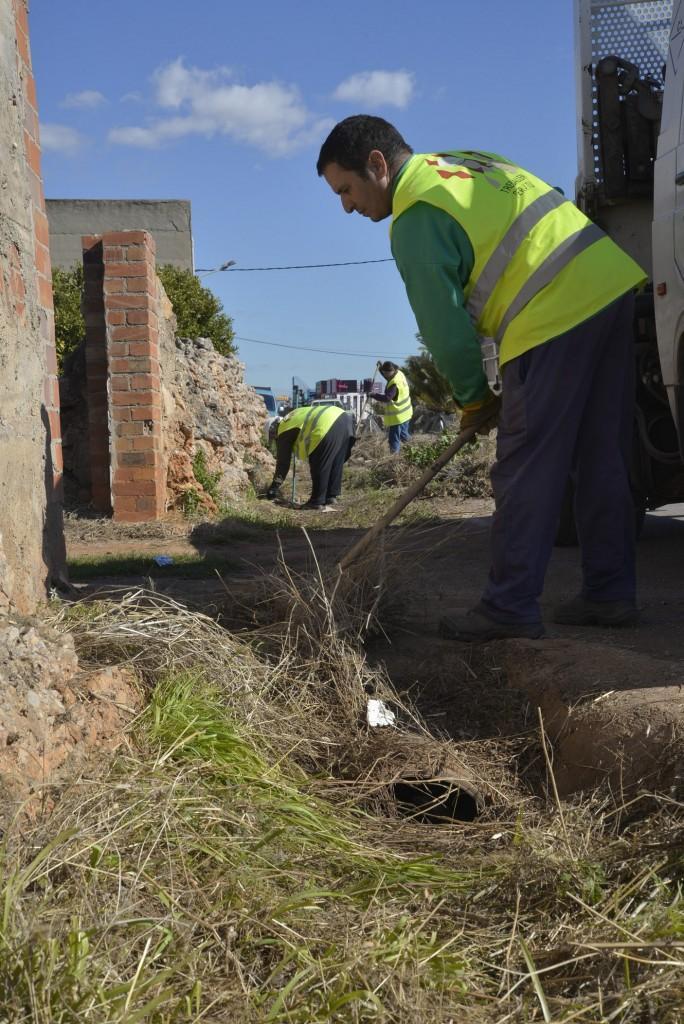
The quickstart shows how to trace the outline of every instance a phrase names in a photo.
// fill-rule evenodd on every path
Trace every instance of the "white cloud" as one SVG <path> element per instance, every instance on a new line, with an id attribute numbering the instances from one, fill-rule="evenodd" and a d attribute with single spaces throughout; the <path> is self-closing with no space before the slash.
<path id="1" fill-rule="evenodd" d="M 112 143 L 150 148 L 191 135 L 200 135 L 208 138 L 218 134 L 256 147 L 273 156 L 282 155 L 322 137 L 331 125 L 329 119 L 317 118 L 306 106 L 296 86 L 273 82 L 244 85 L 232 81 L 232 72 L 227 68 L 205 69 L 186 67 L 181 58 L 155 72 L 156 101 L 160 108 L 178 111 L 177 116 L 160 118 L 145 126 L 125 126 L 112 129 L 108 135 Z"/>
<path id="2" fill-rule="evenodd" d="M 40 127 L 40 137 L 42 150 L 60 152 L 65 155 L 72 155 L 82 146 L 84 141 L 81 135 L 74 129 L 68 126 L 54 123 L 42 123 Z"/>
<path id="3" fill-rule="evenodd" d="M 106 102 L 105 96 L 100 92 L 96 90 L 84 90 L 79 92 L 67 94 L 61 104 L 61 106 L 66 108 L 89 109 L 95 108 Z"/>
<path id="4" fill-rule="evenodd" d="M 201 101 L 203 96 L 212 89 L 220 87 L 221 83 L 232 76 L 229 68 L 223 67 L 208 70 L 184 67 L 183 58 L 178 58 L 170 64 L 157 70 L 153 76 L 157 89 L 157 102 L 161 107 L 178 108 L 186 101 Z"/>
<path id="5" fill-rule="evenodd" d="M 414 89 L 414 74 L 406 71 L 388 71 L 376 70 L 357 73 L 346 79 L 338 85 L 333 95 L 334 99 L 361 103 L 369 106 L 390 105 L 402 108 L 406 106 L 412 98 Z"/>

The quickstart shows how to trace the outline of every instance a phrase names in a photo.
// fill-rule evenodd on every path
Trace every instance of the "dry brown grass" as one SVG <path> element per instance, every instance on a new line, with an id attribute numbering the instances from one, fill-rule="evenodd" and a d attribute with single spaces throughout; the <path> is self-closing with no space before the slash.
<path id="1" fill-rule="evenodd" d="M 6 1021 L 132 1021 L 339 1022 L 513 1024 L 552 1020 L 556 1024 L 680 1024 L 684 995 L 683 808 L 663 795 L 656 817 L 618 828 L 614 808 L 598 794 L 559 807 L 552 791 L 535 797 L 514 775 L 514 754 L 539 738 L 451 743 L 436 742 L 383 674 L 369 669 L 359 640 L 370 615 L 382 624 L 381 565 L 365 564 L 363 578 L 293 577 L 284 566 L 272 586 L 282 597 L 262 610 L 277 617 L 248 636 L 229 635 L 210 619 L 142 590 L 114 602 L 63 608 L 55 624 L 73 631 L 82 659 L 136 664 L 153 696 L 130 739 L 130 752 L 94 778 L 82 778 L 61 790 L 54 815 L 27 835 L 17 826 L 5 837 L 0 999 Z M 434 778 L 461 773 L 485 791 L 486 812 L 471 824 L 423 825 L 399 812 L 395 783 L 410 772 Z M 363 723 L 368 690 L 387 700 L 404 730 L 373 734 Z"/>
<path id="2" fill-rule="evenodd" d="M 404 489 L 414 482 L 446 446 L 454 439 L 455 435 L 414 435 L 396 456 L 389 452 L 385 435 L 367 434 L 358 439 L 348 464 L 346 476 L 348 486 L 353 490 L 396 487 Z M 491 497 L 489 474 L 494 458 L 495 438 L 485 437 L 466 447 L 446 466 L 428 486 L 425 493 L 429 497 L 451 497 L 458 500 Z"/>

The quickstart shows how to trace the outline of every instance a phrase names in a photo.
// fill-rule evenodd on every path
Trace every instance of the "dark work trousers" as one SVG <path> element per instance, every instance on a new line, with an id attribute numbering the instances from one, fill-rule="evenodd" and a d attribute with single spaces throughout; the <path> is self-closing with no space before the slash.
<path id="1" fill-rule="evenodd" d="M 482 605 L 494 619 L 504 622 L 539 622 L 539 600 L 554 542 L 565 486 L 571 473 L 576 483 L 575 512 L 582 559 L 583 596 L 593 601 L 635 600 L 635 524 L 629 472 L 634 410 L 633 296 L 630 292 L 575 328 L 503 365 L 503 401 L 498 431 L 497 458 L 491 474 L 495 500 L 492 528 L 492 566 Z"/>
<path id="2" fill-rule="evenodd" d="M 309 457 L 309 466 L 312 480 L 311 503 L 322 507 L 341 494 L 343 466 L 350 453 L 350 439 L 353 433 L 352 428 L 351 417 L 345 413 L 336 420 Z"/>

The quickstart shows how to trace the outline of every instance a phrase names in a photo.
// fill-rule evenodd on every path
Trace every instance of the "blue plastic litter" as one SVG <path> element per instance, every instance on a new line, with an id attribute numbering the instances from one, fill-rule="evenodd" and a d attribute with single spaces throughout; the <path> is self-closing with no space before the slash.
<path id="1" fill-rule="evenodd" d="M 165 556 L 161 555 L 159 556 L 155 556 L 153 560 L 156 565 L 162 567 L 172 565 L 174 560 L 171 556 Z"/>

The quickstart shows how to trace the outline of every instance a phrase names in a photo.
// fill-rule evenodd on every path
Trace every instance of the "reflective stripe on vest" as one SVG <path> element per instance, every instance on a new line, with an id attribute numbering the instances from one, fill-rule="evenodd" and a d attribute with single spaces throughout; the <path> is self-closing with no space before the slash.
<path id="1" fill-rule="evenodd" d="M 606 236 L 571 203 L 545 182 L 500 156 L 469 151 L 454 151 L 440 154 L 419 154 L 412 157 L 398 179 L 393 198 L 393 216 L 394 220 L 416 202 L 426 202 L 443 210 L 455 218 L 467 233 L 473 249 L 474 265 L 464 290 L 466 307 L 479 333 L 492 338 L 500 345 L 509 326 L 532 298 L 547 285 L 580 253 Z"/>
<path id="2" fill-rule="evenodd" d="M 296 450 L 298 457 L 302 459 L 307 458 L 313 449 L 311 447 L 311 442 L 314 431 L 324 413 L 331 407 L 321 406 L 317 409 L 312 406 L 302 425 L 296 444 Z"/>
<path id="3" fill-rule="evenodd" d="M 406 422 L 412 418 L 413 410 L 408 382 L 403 372 L 398 370 L 395 374 L 386 384 L 385 393 L 393 385 L 397 387 L 397 398 L 393 401 L 386 403 L 383 408 L 382 413 L 383 423 L 386 427 Z"/>
<path id="4" fill-rule="evenodd" d="M 278 435 L 290 429 L 299 429 L 299 434 L 295 443 L 295 453 L 298 459 L 307 459 L 340 416 L 345 414 L 341 407 L 321 405 L 319 406 L 301 407 L 292 411 L 288 416 L 283 419 L 278 428 Z"/>
<path id="5" fill-rule="evenodd" d="M 578 254 L 606 235 L 596 224 L 588 223 L 559 245 L 536 270 L 522 287 L 507 309 L 501 321 L 495 340 L 496 344 L 500 345 L 506 330 L 511 322 L 535 295 L 550 283 L 563 268 Z"/>
<path id="6" fill-rule="evenodd" d="M 553 190 L 538 197 L 530 206 L 526 207 L 512 224 L 495 250 L 490 256 L 471 293 L 468 302 L 468 310 L 474 321 L 478 321 L 490 296 L 498 283 L 511 259 L 521 243 L 536 224 L 552 210 L 567 201 L 557 191 Z"/>

